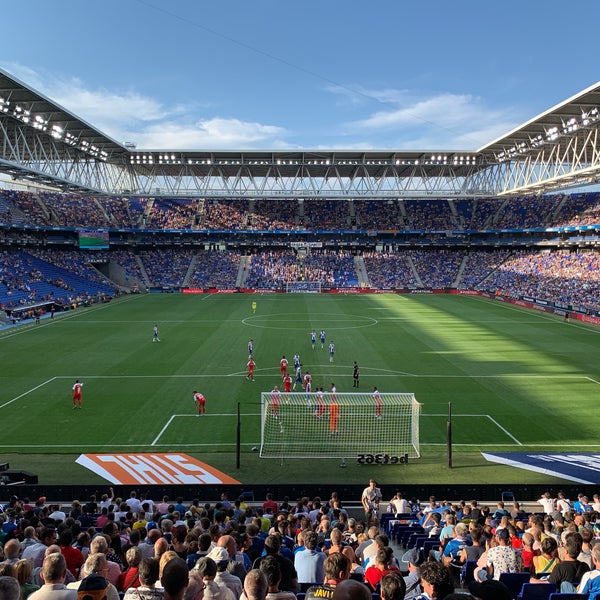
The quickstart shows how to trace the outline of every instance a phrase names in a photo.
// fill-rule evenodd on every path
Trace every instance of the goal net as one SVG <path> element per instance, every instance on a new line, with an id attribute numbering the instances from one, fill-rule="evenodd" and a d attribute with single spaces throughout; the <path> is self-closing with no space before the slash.
<path id="1" fill-rule="evenodd" d="M 419 421 L 421 405 L 417 402 L 413 393 L 380 393 L 381 402 L 377 402 L 372 393 L 324 393 L 321 400 L 316 392 L 261 392 L 261 434 L 260 457 L 268 458 L 350 457 L 364 455 L 381 455 L 394 462 L 400 457 L 419 458 Z"/>
<path id="2" fill-rule="evenodd" d="M 291 282 L 286 282 L 286 293 L 321 293 L 321 282 L 315 281 L 295 281 Z"/>

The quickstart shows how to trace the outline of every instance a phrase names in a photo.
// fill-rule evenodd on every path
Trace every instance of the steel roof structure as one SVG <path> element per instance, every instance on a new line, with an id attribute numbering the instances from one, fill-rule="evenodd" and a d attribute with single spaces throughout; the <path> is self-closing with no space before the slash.
<path id="1" fill-rule="evenodd" d="M 158 197 L 299 198 L 363 198 L 367 199 L 492 197 L 506 195 L 538 193 L 594 183 L 600 178 L 599 136 L 600 118 L 600 83 L 592 86 L 476 151 L 349 151 L 345 150 L 261 151 L 142 150 L 116 141 L 0 68 L 0 171 L 20 180 L 35 182 L 55 189 L 89 194 Z"/>

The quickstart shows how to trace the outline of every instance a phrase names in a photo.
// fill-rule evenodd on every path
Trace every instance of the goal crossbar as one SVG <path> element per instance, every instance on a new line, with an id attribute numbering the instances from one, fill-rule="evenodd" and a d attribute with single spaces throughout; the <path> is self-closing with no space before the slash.
<path id="1" fill-rule="evenodd" d="M 351 393 L 287 392 L 277 391 L 261 392 L 261 434 L 260 457 L 265 458 L 291 458 L 336 457 L 345 458 L 362 454 L 383 454 L 416 458 L 420 456 L 419 443 L 419 422 L 421 407 L 413 393 L 381 393 L 378 397 L 371 393 Z"/>

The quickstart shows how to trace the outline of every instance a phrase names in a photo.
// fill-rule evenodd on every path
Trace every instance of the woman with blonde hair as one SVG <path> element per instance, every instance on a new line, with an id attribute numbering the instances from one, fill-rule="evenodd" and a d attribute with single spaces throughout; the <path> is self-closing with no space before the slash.
<path id="1" fill-rule="evenodd" d="M 21 590 L 21 600 L 25 600 L 33 592 L 40 589 L 38 585 L 29 582 L 33 571 L 33 559 L 21 559 L 14 564 L 16 578 L 19 583 Z"/>

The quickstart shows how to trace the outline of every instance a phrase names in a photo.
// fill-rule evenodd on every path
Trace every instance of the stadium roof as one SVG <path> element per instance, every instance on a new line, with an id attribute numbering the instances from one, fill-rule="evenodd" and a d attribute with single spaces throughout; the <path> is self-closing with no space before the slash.
<path id="1" fill-rule="evenodd" d="M 286 196 L 332 196 L 413 197 L 440 195 L 450 197 L 470 195 L 489 196 L 519 193 L 536 193 L 595 183 L 600 179 L 600 83 L 595 84 L 475 151 L 418 151 L 300 150 L 296 151 L 184 150 L 144 150 L 116 141 L 0 68 L 0 170 L 15 178 L 38 182 L 61 189 L 104 194 L 127 193 L 144 195 L 229 194 L 233 192 L 255 197 Z"/>
<path id="2" fill-rule="evenodd" d="M 25 124 L 30 124 L 40 130 L 46 131 L 57 139 L 61 129 L 63 133 L 68 133 L 76 139 L 102 148 L 106 151 L 126 152 L 127 148 L 86 122 L 0 68 L 0 115 L 7 114 L 16 118 Z"/>
<path id="3" fill-rule="evenodd" d="M 511 148 L 516 147 L 524 143 L 535 149 L 544 143 L 552 144 L 562 136 L 590 126 L 600 119 L 600 81 L 549 109 L 502 136 L 478 149 L 477 152 L 499 156 Z"/>

